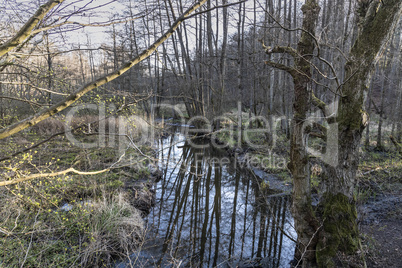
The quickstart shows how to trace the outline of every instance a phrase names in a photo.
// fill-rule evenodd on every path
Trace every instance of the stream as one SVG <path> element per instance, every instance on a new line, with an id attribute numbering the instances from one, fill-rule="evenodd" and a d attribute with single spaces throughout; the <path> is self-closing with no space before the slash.
<path id="1" fill-rule="evenodd" d="M 293 220 L 289 211 L 290 203 L 289 194 L 283 192 L 283 183 L 274 177 L 259 170 L 241 169 L 234 158 L 229 158 L 226 151 L 213 148 L 208 140 L 195 140 L 191 146 L 182 133 L 175 133 L 157 141 L 159 165 L 163 172 L 163 178 L 155 185 L 156 195 L 156 204 L 146 219 L 147 225 L 147 238 L 140 251 L 132 255 L 128 263 L 117 267 L 234 267 L 252 267 L 259 264 L 263 267 L 289 267 L 289 263 L 294 257 L 296 233 L 293 227 Z M 260 191 L 262 180 L 267 185 L 282 185 L 274 189 Z"/>

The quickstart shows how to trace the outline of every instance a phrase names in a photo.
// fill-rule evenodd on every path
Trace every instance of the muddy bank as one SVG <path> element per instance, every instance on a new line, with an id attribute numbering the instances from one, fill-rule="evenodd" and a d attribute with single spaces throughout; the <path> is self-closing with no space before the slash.
<path id="1" fill-rule="evenodd" d="M 386 221 L 393 219 L 397 220 L 402 221 L 401 209 L 402 195 L 380 194 L 374 197 L 370 198 L 366 203 L 361 206 L 359 213 L 360 223 L 363 225 L 371 225 L 380 224 Z"/>
<path id="2" fill-rule="evenodd" d="M 150 173 L 145 175 L 140 178 L 136 180 L 126 180 L 124 188 L 130 195 L 130 202 L 136 209 L 140 210 L 143 217 L 146 217 L 150 212 L 152 208 L 155 204 L 155 193 L 156 195 L 155 185 L 162 177 L 162 172 L 158 169 L 154 168 L 150 168 Z"/>
<path id="3" fill-rule="evenodd" d="M 402 210 L 401 205 L 402 199 L 402 195 L 398 194 L 378 194 L 360 207 L 360 219 L 361 223 L 360 228 L 361 230 L 363 247 L 367 251 L 366 256 L 367 267 L 379 268 L 388 267 L 393 267 L 397 268 L 402 267 Z"/>

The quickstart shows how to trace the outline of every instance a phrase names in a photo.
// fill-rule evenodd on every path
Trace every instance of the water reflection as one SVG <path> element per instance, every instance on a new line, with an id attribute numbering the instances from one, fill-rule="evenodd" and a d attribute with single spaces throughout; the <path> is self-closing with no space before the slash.
<path id="1" fill-rule="evenodd" d="M 183 135 L 177 134 L 160 140 L 158 146 L 160 150 L 159 159 L 164 169 L 163 179 L 156 185 L 156 205 L 148 217 L 148 238 L 140 253 L 135 256 L 135 266 L 153 267 L 157 266 L 164 267 L 180 265 L 187 267 L 226 267 L 234 264 L 249 267 L 257 264 L 257 260 L 265 267 L 287 267 L 293 256 L 295 232 L 292 227 L 293 223 L 288 207 L 290 203 L 288 196 L 279 194 L 269 196 L 267 191 L 261 191 L 258 181 L 250 171 L 237 169 L 234 161 L 220 161 L 226 156 L 225 152 L 210 148 L 194 148 L 190 146 Z"/>

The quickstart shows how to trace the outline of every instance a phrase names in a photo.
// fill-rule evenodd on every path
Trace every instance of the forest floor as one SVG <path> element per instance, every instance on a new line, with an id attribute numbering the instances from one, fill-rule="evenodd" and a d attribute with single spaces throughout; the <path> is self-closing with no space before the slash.
<path id="1" fill-rule="evenodd" d="M 360 223 L 360 228 L 363 239 L 363 248 L 365 248 L 366 254 L 367 267 L 402 267 L 402 209 L 401 205 L 402 199 L 402 161 L 401 157 L 393 153 L 379 152 L 373 150 L 365 153 L 361 162 L 359 184 L 359 192 L 361 199 L 361 205 L 359 209 Z"/>
<path id="2" fill-rule="evenodd" d="M 366 259 L 368 267 L 393 267 L 397 268 L 402 267 L 402 215 L 400 205 L 402 200 L 401 195 L 384 194 L 383 196 L 378 197 L 374 200 L 366 204 L 364 208 L 368 213 L 369 216 L 367 220 L 361 224 L 361 232 L 365 239 L 364 243 L 368 250 L 367 258 Z"/>
<path id="3" fill-rule="evenodd" d="M 143 241 L 145 232 L 143 216 L 147 214 L 154 201 L 153 181 L 157 175 L 152 168 L 150 161 L 139 153 L 139 148 L 143 154 L 152 155 L 154 151 L 148 145 L 137 148 L 126 148 L 124 159 L 115 148 L 80 148 L 70 143 L 65 136 L 55 138 L 44 145 L 0 163 L 0 181 L 5 181 L 34 174 L 56 172 L 72 168 L 81 171 L 94 171 L 105 170 L 112 166 L 116 167 L 106 172 L 92 175 L 68 174 L 64 176 L 44 176 L 16 184 L 0 187 L 0 204 L 6 204 L 0 207 L 0 267 L 113 267 L 115 260 L 125 260 Z M 17 151 L 22 147 L 34 144 L 44 139 L 42 135 L 30 132 L 0 140 L 0 155 L 4 157 Z M 76 137 L 87 142 L 93 142 L 97 137 L 82 135 Z"/>

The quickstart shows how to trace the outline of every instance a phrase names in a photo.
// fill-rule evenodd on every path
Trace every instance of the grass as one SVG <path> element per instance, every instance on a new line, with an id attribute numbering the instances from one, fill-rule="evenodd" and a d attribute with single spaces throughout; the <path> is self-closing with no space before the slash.
<path id="1" fill-rule="evenodd" d="M 383 192 L 394 193 L 398 193 L 402 192 L 402 159 L 398 153 L 394 151 L 377 151 L 372 148 L 363 150 L 359 168 L 360 173 L 358 178 L 359 188 L 362 192 L 366 192 L 366 195 L 371 196 Z"/>
<path id="2" fill-rule="evenodd" d="M 132 185 L 134 181 L 149 178 L 150 172 L 146 169 L 134 169 L 129 163 L 142 161 L 143 157 L 134 149 L 127 149 L 126 154 L 130 162 L 125 163 L 123 159 L 120 163 L 128 165 L 123 169 L 119 169 L 92 176 L 72 175 L 36 179 L 8 186 L 0 187 L 0 243 L 0 267 L 98 267 L 111 266 L 118 260 L 128 258 L 142 242 L 144 238 L 144 227 L 141 213 L 134 205 L 128 185 Z M 60 137 L 42 146 L 0 163 L 0 175 L 3 181 L 10 177 L 52 172 L 73 167 L 82 171 L 88 171 L 104 169 L 117 161 L 121 157 L 114 148 L 101 148 L 81 149 L 70 144 L 67 139 Z M 7 155 L 21 147 L 35 143 L 43 138 L 34 131 L 0 141 L 0 155 Z M 142 146 L 142 152 L 149 153 L 150 149 Z M 42 136 L 46 130 L 40 130 Z M 87 139 L 84 135 L 81 139 Z"/>
<path id="3" fill-rule="evenodd" d="M 6 267 L 15 267 L 24 265 L 28 267 L 67 267 L 71 266 L 88 267 L 110 265 L 117 258 L 124 258 L 140 244 L 143 236 L 143 223 L 139 211 L 128 203 L 123 192 L 116 195 L 103 195 L 98 200 L 72 201 L 69 210 L 64 210 L 59 207 L 45 209 L 41 206 L 32 205 L 23 200 L 23 206 L 17 201 L 7 203 L 8 213 L 1 211 L 5 220 L 2 225 L 3 230 L 8 230 L 9 234 L 0 237 L 3 250 L 0 255 L 0 263 Z"/>
<path id="4" fill-rule="evenodd" d="M 123 193 L 119 193 L 110 199 L 105 198 L 101 201 L 95 204 L 96 211 L 93 215 L 90 221 L 90 240 L 88 245 L 85 249 L 81 258 L 81 262 L 82 266 L 94 266 L 111 265 L 116 256 L 120 257 L 121 259 L 128 258 L 131 253 L 135 250 L 142 241 L 144 232 L 143 221 L 138 210 L 128 203 Z"/>

